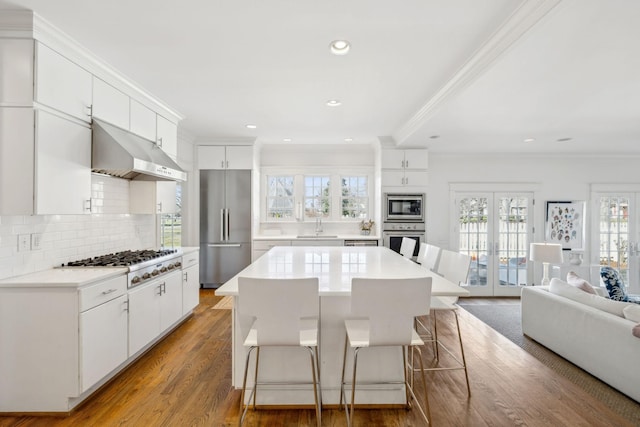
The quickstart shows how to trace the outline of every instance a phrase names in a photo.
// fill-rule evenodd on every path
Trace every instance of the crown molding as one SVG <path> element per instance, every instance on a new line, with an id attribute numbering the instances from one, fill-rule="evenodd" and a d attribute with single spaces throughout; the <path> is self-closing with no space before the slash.
<path id="1" fill-rule="evenodd" d="M 33 12 L 28 10 L 2 10 L 0 17 L 0 37 L 7 38 L 33 38 Z"/>
<path id="2" fill-rule="evenodd" d="M 430 119 L 440 106 L 455 94 L 475 81 L 486 71 L 517 41 L 559 4 L 563 0 L 525 0 L 489 38 L 486 42 L 481 45 L 462 66 L 417 112 L 392 135 L 397 145 L 401 145 Z"/>

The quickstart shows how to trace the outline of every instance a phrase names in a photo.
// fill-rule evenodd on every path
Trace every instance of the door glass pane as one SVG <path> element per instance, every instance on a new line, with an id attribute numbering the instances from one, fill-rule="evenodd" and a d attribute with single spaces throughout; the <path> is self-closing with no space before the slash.
<path id="1" fill-rule="evenodd" d="M 459 216 L 459 252 L 470 256 L 472 260 L 469 272 L 468 285 L 473 286 L 487 286 L 487 271 L 488 213 L 488 199 L 485 197 L 467 197 L 460 200 L 458 208 Z"/>
<path id="2" fill-rule="evenodd" d="M 629 198 L 622 196 L 600 197 L 599 220 L 599 234 L 600 238 L 599 255 L 599 262 L 601 266 L 609 266 L 618 270 L 624 282 L 629 283 L 628 247 L 629 239 L 629 225 L 628 221 L 629 205 Z"/>
<path id="3" fill-rule="evenodd" d="M 529 219 L 528 206 L 528 197 L 498 197 L 498 246 L 497 250 L 498 262 L 498 278 L 500 286 L 518 286 L 527 284 L 527 270 L 528 224 Z"/>

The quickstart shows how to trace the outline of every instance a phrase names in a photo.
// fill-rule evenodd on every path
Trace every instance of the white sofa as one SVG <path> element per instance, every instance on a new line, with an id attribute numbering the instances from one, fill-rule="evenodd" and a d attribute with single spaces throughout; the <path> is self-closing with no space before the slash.
<path id="1" fill-rule="evenodd" d="M 620 316 L 601 309 L 549 291 L 549 287 L 523 287 L 521 296 L 522 312 L 522 329 L 524 334 L 640 403 L 640 339 L 632 335 L 632 329 L 638 323 L 623 317 L 627 310 Z M 604 299 L 608 304 L 614 301 Z M 579 292 L 590 295 L 576 288 Z M 578 295 L 580 301 L 582 296 Z"/>

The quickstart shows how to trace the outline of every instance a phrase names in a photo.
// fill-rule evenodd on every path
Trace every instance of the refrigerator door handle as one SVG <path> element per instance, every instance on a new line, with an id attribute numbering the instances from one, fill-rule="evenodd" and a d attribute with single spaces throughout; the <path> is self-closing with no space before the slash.
<path id="1" fill-rule="evenodd" d="M 229 209 L 225 209 L 226 213 L 226 240 L 229 240 L 230 238 L 230 214 Z"/>
<path id="2" fill-rule="evenodd" d="M 239 243 L 235 244 L 207 244 L 207 247 L 214 247 L 212 248 L 219 247 L 241 247 L 241 244 Z"/>
<path id="3" fill-rule="evenodd" d="M 223 241 L 225 240 L 225 217 L 224 213 L 225 209 L 220 209 L 220 219 L 221 223 L 220 228 L 220 240 Z"/>

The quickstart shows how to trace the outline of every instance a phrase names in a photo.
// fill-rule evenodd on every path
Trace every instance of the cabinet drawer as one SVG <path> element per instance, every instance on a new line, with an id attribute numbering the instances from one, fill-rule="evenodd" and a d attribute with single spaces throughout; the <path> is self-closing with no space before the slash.
<path id="1" fill-rule="evenodd" d="M 253 250 L 268 250 L 276 246 L 291 246 L 291 241 L 287 240 L 254 240 L 253 243 Z"/>
<path id="2" fill-rule="evenodd" d="M 199 253 L 197 250 L 196 252 L 190 253 L 182 257 L 182 268 L 183 270 L 191 266 L 195 265 L 199 263 Z"/>
<path id="3" fill-rule="evenodd" d="M 118 297 L 126 293 L 127 289 L 127 282 L 126 275 L 122 275 L 79 290 L 80 297 L 80 311 L 82 312 Z"/>

